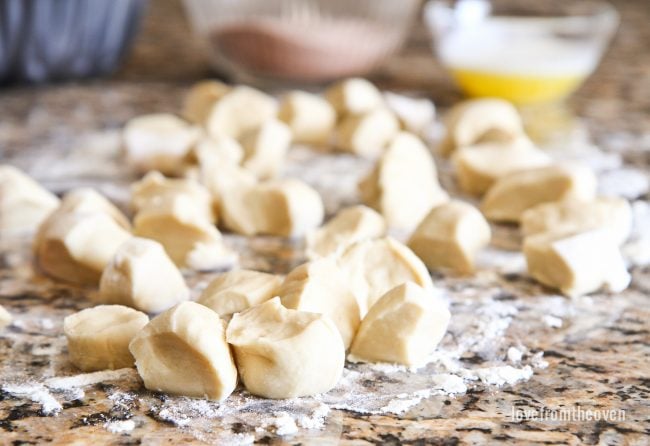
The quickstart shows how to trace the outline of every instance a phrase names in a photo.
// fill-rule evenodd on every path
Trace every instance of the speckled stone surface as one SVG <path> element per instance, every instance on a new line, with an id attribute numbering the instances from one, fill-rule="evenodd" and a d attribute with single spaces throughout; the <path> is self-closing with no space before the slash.
<path id="1" fill-rule="evenodd" d="M 194 417 L 184 426 L 160 414 L 169 400 L 163 395 L 146 391 L 133 373 L 120 375 L 118 379 L 83 387 L 84 396 L 53 392 L 63 408 L 56 416 L 46 416 L 41 404 L 0 391 L 0 444 L 46 443 L 71 444 L 220 444 L 238 439 L 221 433 L 242 434 L 266 444 L 555 444 L 650 445 L 650 267 L 634 267 L 632 287 L 618 295 L 597 294 L 587 299 L 568 300 L 554 295 L 515 271 L 490 272 L 471 279 L 438 275 L 433 279 L 450 293 L 453 314 L 471 315 L 473 302 L 485 299 L 516 308 L 511 324 L 485 355 L 474 352 L 460 358 L 467 367 L 503 357 L 509 345 L 524 345 L 528 356 L 543 350 L 547 368 L 535 368 L 532 379 L 510 386 L 472 385 L 464 395 L 431 395 L 401 414 L 369 414 L 333 409 L 320 429 L 302 429 L 287 437 L 259 430 L 245 418 Z M 0 162 L 9 162 L 27 170 L 58 194 L 78 185 L 95 185 L 119 204 L 125 202 L 125 185 L 134 178 L 113 149 L 119 128 L 128 118 L 141 113 L 177 110 L 186 87 L 209 72 L 175 2 L 156 0 L 131 57 L 113 79 L 35 88 L 22 87 L 0 90 Z M 650 5 L 646 0 L 617 1 L 624 24 L 601 68 L 571 100 L 571 106 L 585 121 L 590 133 L 603 149 L 621 154 L 624 161 L 640 171 L 650 172 Z M 16 322 L 0 334 L 0 382 L 78 374 L 67 361 L 61 327 L 64 316 L 91 305 L 87 297 L 95 291 L 64 286 L 32 272 L 28 237 L 0 238 L 0 303 L 14 314 Z M 408 46 L 373 77 L 382 86 L 419 92 L 445 107 L 460 97 L 431 56 L 426 32 L 418 27 Z M 228 241 L 242 255 L 242 266 L 284 274 L 303 260 L 301 245 L 273 238 L 228 237 Z M 625 411 L 625 421 L 513 421 L 510 416 L 512 407 L 576 408 Z M 329 159 L 326 170 L 317 157 L 297 154 L 292 161 L 315 177 L 323 171 L 353 180 L 368 166 L 345 157 Z M 323 187 L 329 212 L 355 197 L 334 197 L 336 192 Z M 133 429 L 111 433 L 110 423 L 133 419 Z M 452 345 L 463 326 L 454 324 L 443 344 Z M 119 389 L 135 397 L 119 400 L 107 398 Z M 543 321 L 548 314 L 562 318 L 561 328 Z M 201 284 L 208 276 L 188 276 L 191 284 Z M 369 382 L 368 392 L 375 392 L 381 383 Z M 630 197 L 647 203 L 648 194 Z"/>

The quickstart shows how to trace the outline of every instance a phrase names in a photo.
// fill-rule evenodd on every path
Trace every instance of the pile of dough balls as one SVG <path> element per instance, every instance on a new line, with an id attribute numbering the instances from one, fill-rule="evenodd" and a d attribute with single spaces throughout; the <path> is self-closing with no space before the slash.
<path id="1" fill-rule="evenodd" d="M 447 305 L 436 290 L 429 271 L 442 269 L 465 275 L 475 272 L 477 254 L 491 242 L 490 221 L 520 224 L 525 237 L 523 247 L 531 277 L 570 296 L 588 293 L 607 285 L 611 291 L 623 290 L 630 281 L 618 248 L 630 233 L 631 206 L 623 199 L 596 197 L 595 173 L 580 165 L 555 163 L 528 139 L 516 108 L 498 99 L 471 100 L 454 107 L 446 117 L 447 133 L 438 151 L 451 159 L 462 191 L 483 198 L 479 208 L 467 202 L 451 198 L 439 183 L 434 158 L 420 136 L 436 115 L 432 102 L 379 91 L 370 81 L 346 79 L 329 88 L 323 96 L 299 91 L 290 92 L 278 99 L 246 86 L 230 86 L 211 80 L 196 84 L 187 95 L 181 117 L 167 113 L 134 117 L 124 128 L 124 152 L 129 165 L 144 175 L 131 186 L 131 219 L 92 188 L 72 190 L 59 200 L 17 169 L 0 166 L 0 230 L 36 229 L 34 240 L 35 265 L 51 278 L 97 289 L 92 298 L 99 305 L 68 316 L 64 322 L 71 362 L 84 371 L 136 366 L 147 389 L 223 401 L 240 381 L 250 393 L 269 398 L 289 398 L 322 393 L 334 387 L 342 375 L 345 359 L 415 365 L 426 362 L 445 334 L 451 317 Z M 375 167 L 358 183 L 362 203 L 341 210 L 324 224 L 323 199 L 305 182 L 281 176 L 286 155 L 292 143 L 319 146 L 372 159 Z M 284 276 L 234 268 L 238 256 L 224 244 L 221 229 L 248 236 L 267 235 L 304 239 L 307 261 Z M 224 269 L 193 303 L 181 271 Z M 389 235 L 407 233 L 405 244 Z"/>
<path id="2" fill-rule="evenodd" d="M 524 239 L 523 250 L 530 275 L 544 285 L 558 290 L 568 296 L 579 296 L 605 288 L 612 292 L 623 291 L 631 281 L 619 248 L 630 235 L 632 224 L 631 207 L 625 199 L 616 197 L 597 197 L 597 177 L 589 167 L 573 163 L 556 162 L 532 143 L 525 133 L 520 115 L 510 103 L 497 99 L 475 99 L 456 105 L 446 116 L 446 135 L 439 147 L 440 154 L 451 157 L 459 186 L 464 192 L 481 198 L 480 210 L 487 219 L 496 223 L 519 224 Z M 430 237 L 421 239 L 422 234 L 444 233 L 441 223 L 444 219 L 442 212 L 435 209 L 431 213 L 440 213 L 435 222 L 422 223 L 411 240 L 411 247 L 426 260 L 427 253 L 419 253 L 418 244 L 431 243 Z M 478 232 L 464 238 L 459 226 L 455 236 L 475 245 Z M 456 255 L 447 257 L 448 262 L 457 264 L 459 270 L 466 263 Z M 445 215 L 451 215 L 451 209 Z"/>

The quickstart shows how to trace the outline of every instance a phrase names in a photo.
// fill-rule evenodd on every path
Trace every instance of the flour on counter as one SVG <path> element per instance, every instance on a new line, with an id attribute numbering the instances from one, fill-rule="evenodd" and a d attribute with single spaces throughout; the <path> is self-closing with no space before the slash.
<path id="1" fill-rule="evenodd" d="M 41 383 L 28 382 L 20 384 L 2 384 L 2 390 L 16 397 L 27 399 L 41 406 L 41 410 L 44 415 L 55 415 L 62 410 L 62 406 L 46 388 Z"/>
<path id="2" fill-rule="evenodd" d="M 132 420 L 119 420 L 117 421 L 111 421 L 104 424 L 104 427 L 110 432 L 115 434 L 128 433 L 132 431 L 135 427 L 135 422 Z"/>

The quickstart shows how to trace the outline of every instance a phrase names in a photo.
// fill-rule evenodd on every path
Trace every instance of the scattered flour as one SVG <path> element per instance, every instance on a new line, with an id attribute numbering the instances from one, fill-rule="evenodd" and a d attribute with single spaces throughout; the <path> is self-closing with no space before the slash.
<path id="1" fill-rule="evenodd" d="M 63 390 L 71 389 L 111 381 L 115 381 L 129 379 L 139 379 L 136 370 L 131 368 L 124 368 L 124 369 L 100 371 L 96 372 L 88 373 L 65 377 L 56 377 L 48 379 L 45 383 L 47 387 L 54 389 Z"/>
<path id="2" fill-rule="evenodd" d="M 284 436 L 293 435 L 298 431 L 298 427 L 293 417 L 289 414 L 285 412 L 281 412 L 271 419 L 267 425 L 273 427 L 277 435 Z"/>
<path id="3" fill-rule="evenodd" d="M 2 390 L 16 397 L 28 399 L 33 402 L 41 405 L 41 411 L 46 415 L 55 415 L 62 410 L 62 406 L 41 383 L 35 383 L 12 384 L 5 384 L 2 386 Z"/>
<path id="4" fill-rule="evenodd" d="M 110 421 L 104 424 L 104 427 L 110 432 L 115 434 L 128 433 L 132 431 L 135 427 L 135 422 L 132 420 L 119 420 L 117 421 Z"/>
<path id="5" fill-rule="evenodd" d="M 507 352 L 507 357 L 510 362 L 516 363 L 520 362 L 523 356 L 523 352 L 517 348 L 515 347 L 510 347 Z"/>
<path id="6" fill-rule="evenodd" d="M 551 315 L 544 315 L 543 318 L 544 323 L 549 327 L 554 328 L 561 328 L 563 325 L 563 321 L 561 318 Z"/>

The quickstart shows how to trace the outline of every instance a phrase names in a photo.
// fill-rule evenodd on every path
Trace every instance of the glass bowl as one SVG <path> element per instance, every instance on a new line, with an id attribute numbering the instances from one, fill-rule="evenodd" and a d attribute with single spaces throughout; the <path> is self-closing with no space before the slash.
<path id="1" fill-rule="evenodd" d="M 213 67 L 232 76 L 238 81 L 254 83 L 261 80 L 295 81 L 307 83 L 318 83 L 348 76 L 362 75 L 371 71 L 401 47 L 409 25 L 418 11 L 421 0 L 184 0 L 192 27 L 205 42 Z"/>
<path id="2" fill-rule="evenodd" d="M 115 70 L 135 36 L 146 4 L 146 0 L 118 0 L 91 2 L 85 0 L 0 0 L 0 84 L 15 82 L 42 82 L 54 80 L 76 79 L 107 74 Z"/>
<path id="3" fill-rule="evenodd" d="M 607 2 L 596 0 L 547 0 L 536 2 L 469 0 L 450 1 L 442 0 L 429 0 L 424 9 L 425 22 L 433 35 L 435 48 L 438 58 L 466 94 L 475 97 L 499 97 L 521 104 L 558 102 L 576 90 L 598 65 L 619 22 L 618 12 Z"/>

